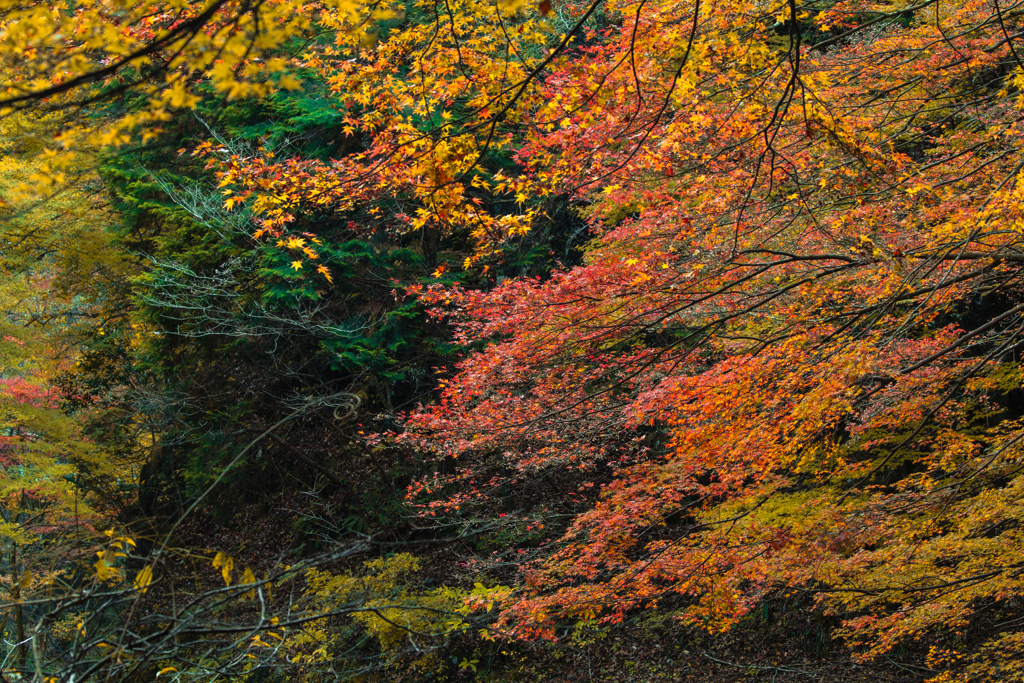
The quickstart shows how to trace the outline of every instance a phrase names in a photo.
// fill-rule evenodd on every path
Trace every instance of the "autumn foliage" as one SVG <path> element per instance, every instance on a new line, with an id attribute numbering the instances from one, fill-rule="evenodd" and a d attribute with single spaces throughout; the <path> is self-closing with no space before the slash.
<path id="1" fill-rule="evenodd" d="M 561 647 L 580 653 L 587 638 L 663 616 L 695 643 L 728 643 L 776 603 L 830 622 L 829 645 L 862 667 L 913 656 L 917 681 L 1020 680 L 1024 466 L 1024 296 L 1024 209 L 1022 5 L 976 1 L 778 3 L 688 0 L 370 2 L 152 2 L 1 6 L 2 113 L 28 123 L 4 133 L 35 174 L 6 201 L 49 197 L 96 158 L 113 206 L 80 205 L 124 221 L 86 260 L 118 284 L 98 292 L 66 241 L 31 272 L 56 282 L 50 302 L 106 322 L 47 332 L 78 345 L 40 375 L 27 360 L 0 378 L 7 419 L 0 457 L 38 451 L 53 503 L 75 492 L 54 482 L 63 474 L 126 527 L 145 517 L 152 534 L 145 553 L 119 531 L 100 539 L 92 594 L 70 581 L 60 589 L 89 606 L 103 580 L 120 590 L 118 620 L 136 619 L 133 599 L 167 606 L 184 590 L 195 607 L 173 627 L 218 643 L 215 656 L 134 635 L 117 648 L 167 676 L 247 676 L 265 666 L 283 676 L 370 676 L 376 665 L 397 676 L 525 676 L 510 652 Z M 128 672 L 125 656 L 93 644 L 62 672 Z M 236 521 L 263 516 L 267 529 L 291 520 L 291 551 Z M 37 140 L 47 116 L 64 126 L 57 144 Z M 227 548 L 189 546 L 209 528 Z M 191 561 L 195 580 L 186 590 L 172 581 Z M 51 449 L 31 418 L 55 424 Z M 295 598 L 286 608 L 270 597 L 287 585 Z M 420 542 L 454 549 L 406 552 Z"/>
<path id="2" fill-rule="evenodd" d="M 454 318 L 462 340 L 489 344 L 462 362 L 437 403 L 410 417 L 408 439 L 458 460 L 458 474 L 421 480 L 411 491 L 427 515 L 488 514 L 495 492 L 557 470 L 615 468 L 592 507 L 577 514 L 550 555 L 524 568 L 525 588 L 501 617 L 512 634 L 553 637 L 561 619 L 613 622 L 676 594 L 688 597 L 682 618 L 717 632 L 736 622 L 771 590 L 810 590 L 826 609 L 845 616 L 844 636 L 871 657 L 969 619 L 979 605 L 1015 599 L 1020 438 L 1015 402 L 1021 307 L 1014 293 L 1021 260 L 1017 80 L 1021 72 L 1002 12 L 985 3 L 918 7 L 907 25 L 878 23 L 901 16 L 901 9 L 841 3 L 816 11 L 783 6 L 776 24 L 747 4 L 622 6 L 623 27 L 607 43 L 556 59 L 540 87 L 544 97 L 518 154 L 534 193 L 568 192 L 586 201 L 595 238 L 582 265 L 541 280 L 511 280 L 490 291 L 428 288 L 422 295 Z M 1015 634 L 1002 632 L 984 646 L 998 653 Z"/>

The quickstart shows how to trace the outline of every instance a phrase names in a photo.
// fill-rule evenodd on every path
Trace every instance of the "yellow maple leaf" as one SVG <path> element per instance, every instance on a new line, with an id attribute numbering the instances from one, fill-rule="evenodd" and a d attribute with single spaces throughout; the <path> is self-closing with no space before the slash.
<path id="1" fill-rule="evenodd" d="M 234 65 L 224 61 L 221 61 L 208 71 L 209 75 L 216 85 L 218 90 L 225 89 L 235 82 Z"/>
<path id="2" fill-rule="evenodd" d="M 134 581 L 134 587 L 138 590 L 144 593 L 148 590 L 148 586 L 152 583 L 152 565 L 146 565 L 143 569 L 139 571 Z"/>
<path id="3" fill-rule="evenodd" d="M 103 553 L 99 553 L 100 559 L 92 565 L 96 571 L 97 575 L 100 580 L 106 580 L 112 577 L 114 574 L 106 563 L 103 558 Z"/>
<path id="4" fill-rule="evenodd" d="M 249 567 L 246 567 L 240 580 L 240 585 L 255 584 L 256 579 L 253 573 Z M 255 598 L 255 589 L 251 589 L 244 593 L 243 597 L 250 599 Z"/>
<path id="5" fill-rule="evenodd" d="M 223 552 L 218 552 L 213 561 L 213 568 L 221 568 L 222 577 L 226 585 L 230 585 L 231 581 L 231 572 L 233 569 L 233 558 L 224 554 Z"/>
<path id="6" fill-rule="evenodd" d="M 284 74 L 278 81 L 278 86 L 283 89 L 293 91 L 302 89 L 302 84 L 301 80 L 289 74 Z"/>
<path id="7" fill-rule="evenodd" d="M 300 260 L 296 260 L 290 263 L 291 267 L 296 271 L 301 270 L 302 266 L 302 261 Z"/>

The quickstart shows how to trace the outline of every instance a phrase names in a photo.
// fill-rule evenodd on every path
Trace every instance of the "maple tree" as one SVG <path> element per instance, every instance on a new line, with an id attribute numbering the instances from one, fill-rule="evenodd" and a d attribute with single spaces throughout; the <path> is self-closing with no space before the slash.
<path id="1" fill-rule="evenodd" d="M 193 107 L 199 99 L 190 92 L 194 71 L 210 78 L 216 90 L 234 98 L 299 87 L 293 75 L 277 73 L 283 68 L 282 47 L 291 39 L 306 39 L 316 30 L 312 17 L 327 7 L 343 13 L 351 33 L 364 36 L 371 20 L 389 15 L 386 7 L 378 3 L 341 2 L 325 3 L 217 1 L 202 4 L 153 2 L 104 2 L 55 5 L 9 2 L 0 7 L 3 24 L 2 48 L 6 69 L 2 80 L 4 95 L 0 103 L 7 112 L 36 106 L 40 101 L 56 98 L 61 107 L 83 106 L 127 92 L 141 92 L 148 100 L 146 108 L 110 124 L 99 133 L 104 144 L 126 143 L 125 133 L 140 125 L 151 130 L 170 119 L 172 109 Z M 73 130 L 66 140 L 75 141 Z"/>
<path id="2" fill-rule="evenodd" d="M 39 662 L 46 610 L 40 608 L 56 593 L 64 593 L 75 580 L 76 565 L 87 559 L 92 539 L 108 517 L 133 495 L 129 485 L 132 475 L 130 464 L 109 459 L 87 435 L 81 417 L 64 411 L 64 397 L 55 380 L 76 362 L 75 345 L 85 328 L 92 328 L 97 302 L 105 296 L 106 273 L 119 270 L 119 258 L 110 254 L 101 235 L 106 212 L 86 191 L 70 189 L 44 203 L 28 187 L 36 175 L 47 173 L 46 160 L 32 159 L 32 138 L 45 134 L 54 117 L 21 115 L 5 119 L 0 174 L 3 219 L 1 263 L 4 275 L 0 288 L 2 341 L 0 351 L 0 397 L 2 468 L 0 479 L 0 550 L 3 591 L 1 631 L 6 632 L 8 666 L 27 671 L 30 659 Z"/>
<path id="3" fill-rule="evenodd" d="M 970 620 L 979 602 L 1011 603 L 1017 585 L 1018 428 L 1019 254 L 1019 72 L 1007 9 L 978 4 L 869 7 L 841 2 L 821 9 L 784 5 L 770 12 L 744 4 L 667 3 L 621 6 L 624 26 L 605 44 L 557 61 L 544 82 L 544 104 L 517 155 L 537 192 L 571 191 L 585 199 L 597 235 L 582 266 L 539 280 L 510 281 L 489 292 L 434 288 L 424 296 L 456 316 L 462 340 L 489 344 L 463 361 L 438 404 L 411 417 L 412 440 L 458 461 L 458 474 L 424 479 L 411 492 L 431 515 L 487 514 L 494 493 L 567 468 L 585 472 L 614 468 L 599 497 L 567 526 L 549 557 L 524 569 L 527 589 L 506 607 L 502 622 L 515 634 L 553 636 L 560 620 L 613 622 L 677 593 L 693 599 L 682 616 L 715 632 L 734 623 L 767 593 L 785 587 L 812 590 L 827 609 L 848 615 L 844 635 L 868 657 Z M 952 677 L 1012 668 L 1013 630 L 992 637 L 958 670 L 960 654 L 936 645 L 932 662 Z"/>

